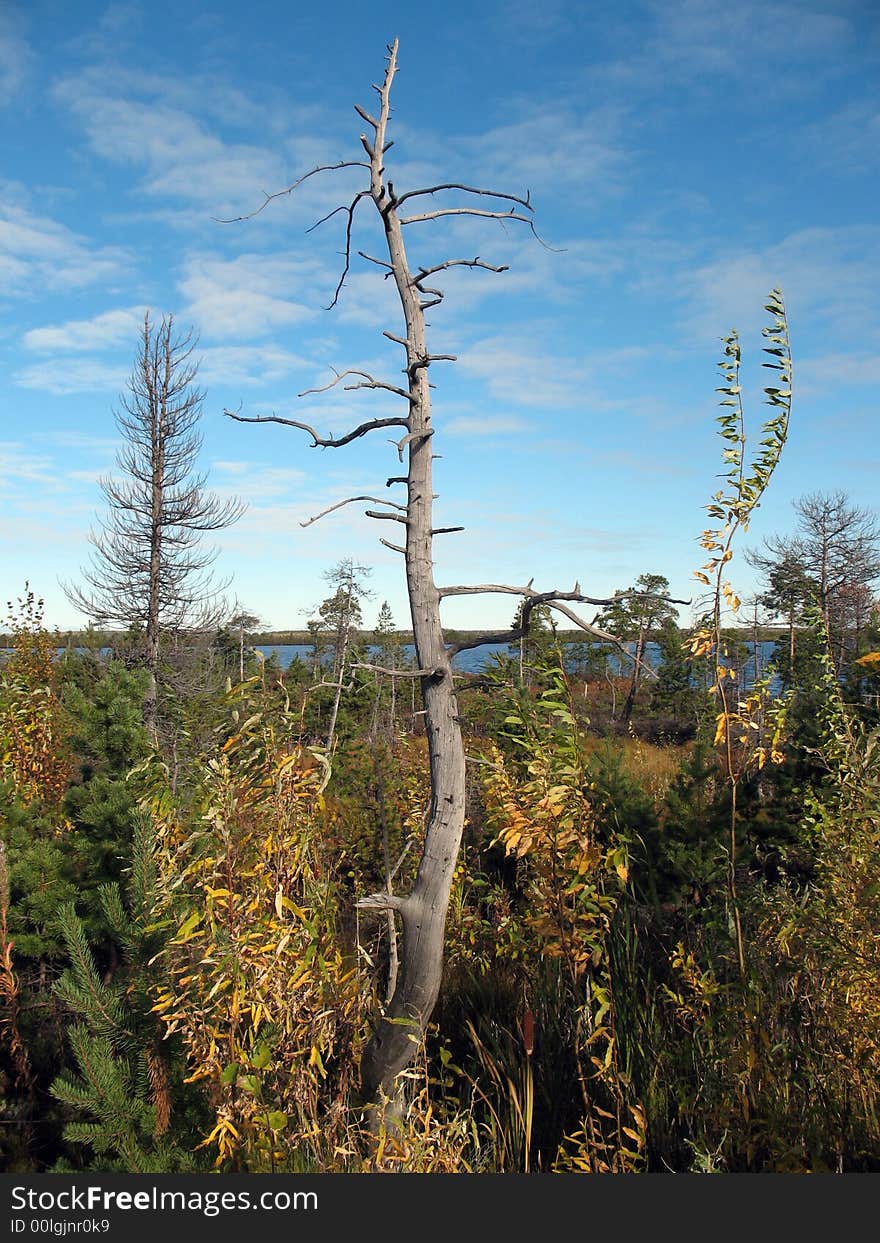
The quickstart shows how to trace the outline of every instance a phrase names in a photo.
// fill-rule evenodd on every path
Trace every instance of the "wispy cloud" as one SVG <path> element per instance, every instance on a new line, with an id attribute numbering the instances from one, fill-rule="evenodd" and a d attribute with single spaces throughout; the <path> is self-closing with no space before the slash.
<path id="1" fill-rule="evenodd" d="M 284 184 L 284 163 L 270 151 L 247 143 L 226 143 L 209 131 L 196 116 L 162 102 L 161 98 L 138 99 L 107 91 L 106 75 L 97 70 L 62 80 L 54 90 L 56 100 L 83 123 L 92 148 L 106 160 L 143 168 L 145 176 L 138 189 L 154 198 L 168 196 L 210 204 L 218 212 L 241 210 L 255 199 L 255 187 Z"/>
<path id="2" fill-rule="evenodd" d="M 450 435 L 473 438 L 483 438 L 509 435 L 528 431 L 530 424 L 524 419 L 501 416 L 490 416 L 486 417 L 458 417 L 445 424 L 443 430 Z"/>
<path id="3" fill-rule="evenodd" d="M 221 460 L 210 463 L 210 486 L 215 492 L 225 495 L 239 495 L 256 504 L 262 504 L 266 499 L 297 495 L 301 490 L 303 482 L 308 478 L 306 472 L 298 469 L 273 466 L 263 463 L 245 460 L 225 461 Z"/>
<path id="4" fill-rule="evenodd" d="M 803 158 L 807 159 L 815 166 L 838 173 L 857 174 L 880 171 L 880 107 L 875 93 L 872 97 L 850 101 L 844 107 L 805 127 L 795 139 L 796 148 Z"/>
<path id="5" fill-rule="evenodd" d="M 571 101 L 559 100 L 535 107 L 534 100 L 523 106 L 522 114 L 475 137 L 461 137 L 457 144 L 480 172 L 479 184 L 490 188 L 523 195 L 528 190 L 539 195 L 587 186 L 591 188 L 591 203 L 621 189 L 629 167 L 629 146 L 625 140 L 624 123 L 626 109 L 615 105 L 605 105 L 586 111 Z"/>
<path id="6" fill-rule="evenodd" d="M 89 286 L 116 276 L 129 265 L 129 256 L 118 247 L 92 246 L 87 240 L 51 218 L 35 214 L 15 202 L 7 200 L 0 203 L 0 280 L 2 284 L 2 295 L 34 296 L 35 292 L 45 290 L 58 291 Z"/>
<path id="7" fill-rule="evenodd" d="M 17 95 L 27 76 L 32 58 L 31 50 L 16 24 L 14 15 L 11 11 L 0 12 L 0 106 L 9 105 Z"/>
<path id="8" fill-rule="evenodd" d="M 209 348 L 200 352 L 199 378 L 204 385 L 220 388 L 257 387 L 276 383 L 289 377 L 298 370 L 308 365 L 306 361 L 295 354 L 273 345 L 253 345 L 249 346 L 221 346 Z"/>
<path id="9" fill-rule="evenodd" d="M 724 256 L 679 276 L 680 286 L 692 306 L 686 322 L 692 330 L 719 336 L 732 328 L 754 330 L 765 318 L 761 308 L 770 289 L 780 287 L 784 293 L 796 352 L 798 319 L 807 319 L 842 336 L 855 332 L 862 336 L 869 330 L 876 336 L 880 308 L 880 227 L 872 224 L 841 227 L 812 227 L 798 230 L 767 246 L 750 248 L 740 245 Z"/>
<path id="10" fill-rule="evenodd" d="M 91 149 L 104 159 L 142 171 L 136 190 L 160 211 L 169 199 L 188 210 L 165 214 L 174 223 L 232 220 L 256 212 L 267 193 L 281 191 L 310 168 L 336 160 L 331 154 L 333 118 L 311 103 L 292 105 L 289 98 L 265 104 L 219 78 L 196 73 L 179 78 L 146 73 L 131 65 L 105 61 L 60 79 L 53 91 L 54 99 L 83 127 Z M 312 177 L 289 198 L 284 198 L 249 223 L 262 237 L 274 225 L 311 224 L 351 196 L 352 175 L 344 171 L 328 177 Z M 240 141 L 234 134 L 267 134 L 268 142 Z M 200 208 L 196 217 L 187 213 L 194 207 Z"/>
<path id="11" fill-rule="evenodd" d="M 22 388 L 38 390 L 58 396 L 95 392 L 116 394 L 124 388 L 129 377 L 129 367 L 103 362 L 93 358 L 53 358 L 18 371 L 13 377 L 15 384 Z"/>
<path id="12" fill-rule="evenodd" d="M 596 89 L 624 91 L 635 100 L 687 84 L 689 103 L 699 105 L 707 91 L 716 89 L 719 79 L 736 79 L 739 86 L 764 84 L 777 99 L 795 91 L 801 96 L 829 77 L 846 73 L 846 56 L 853 48 L 853 29 L 845 14 L 795 0 L 742 0 L 734 7 L 722 0 L 681 0 L 672 7 L 663 0 L 649 0 L 633 41 L 632 13 L 622 8 L 618 19 L 609 21 L 607 34 L 628 51 L 589 71 Z M 754 89 L 743 92 L 742 99 L 757 109 L 765 106 L 765 93 Z M 803 72 L 805 65 L 811 70 L 806 78 Z"/>
<path id="13" fill-rule="evenodd" d="M 75 36 L 69 43 L 70 50 L 93 59 L 99 59 L 116 55 L 134 39 L 142 30 L 145 14 L 143 5 L 125 0 L 116 0 L 108 5 L 88 25 L 84 32 Z"/>
<path id="14" fill-rule="evenodd" d="M 576 357 L 542 343 L 539 332 L 530 337 L 510 334 L 483 338 L 460 354 L 459 365 L 464 372 L 482 381 L 493 398 L 514 406 L 536 408 L 550 412 L 575 408 L 608 410 L 623 407 L 633 410 L 632 394 L 619 395 L 620 380 L 656 357 L 657 350 L 639 346 L 612 348 Z"/>
<path id="15" fill-rule="evenodd" d="M 846 353 L 841 352 L 800 360 L 796 369 L 798 396 L 814 396 L 843 388 L 864 387 L 875 392 L 880 382 L 880 354 Z"/>
<path id="16" fill-rule="evenodd" d="M 105 437 L 101 437 L 71 429 L 60 429 L 56 428 L 51 431 L 35 431 L 33 436 L 34 442 L 49 443 L 54 448 L 74 449 L 103 456 L 113 453 L 118 447 L 118 440 Z"/>
<path id="17" fill-rule="evenodd" d="M 143 322 L 145 308 L 139 306 L 108 311 L 87 320 L 72 320 L 60 325 L 33 329 L 24 334 L 23 341 L 25 348 L 40 352 L 58 351 L 77 352 L 97 351 L 111 349 L 121 345 L 134 345 Z"/>
<path id="18" fill-rule="evenodd" d="M 266 336 L 278 328 L 301 322 L 317 313 L 319 309 L 318 285 L 322 269 L 318 260 L 286 254 L 266 255 L 247 253 L 230 260 L 208 255 L 191 255 L 186 260 L 179 286 L 187 302 L 183 313 L 195 323 L 206 337 L 239 339 Z"/>
<path id="19" fill-rule="evenodd" d="M 21 442 L 4 441 L 0 443 L 0 489 L 5 490 L 17 485 L 26 484 L 39 484 L 43 486 L 54 486 L 57 480 L 57 470 L 51 458 L 47 454 L 35 453 Z"/>

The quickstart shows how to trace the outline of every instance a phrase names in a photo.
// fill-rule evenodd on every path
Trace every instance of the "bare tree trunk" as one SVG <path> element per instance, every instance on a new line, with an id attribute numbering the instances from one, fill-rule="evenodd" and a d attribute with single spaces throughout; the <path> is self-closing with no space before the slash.
<path id="1" fill-rule="evenodd" d="M 165 464 L 165 429 L 164 425 L 165 399 L 170 368 L 170 360 L 166 349 L 164 386 L 160 389 L 158 370 L 158 353 L 151 359 L 150 338 L 145 325 L 142 367 L 149 406 L 151 445 L 151 500 L 148 591 L 146 633 L 146 656 L 149 680 L 144 702 L 144 722 L 154 745 L 158 746 L 158 699 L 163 512 Z"/>
<path id="2" fill-rule="evenodd" d="M 409 415 L 405 564 L 417 668 L 431 671 L 421 678 L 428 746 L 432 797 L 421 858 L 412 891 L 404 899 L 386 895 L 386 905 L 399 911 L 403 927 L 402 951 L 394 994 L 364 1053 L 361 1064 L 362 1087 L 367 1098 L 396 1097 L 395 1077 L 411 1063 L 435 1004 L 441 984 L 445 922 L 453 875 L 463 830 L 465 810 L 465 758 L 450 661 L 444 641 L 440 612 L 440 596 L 433 577 L 431 401 L 428 372 L 431 361 L 427 346 L 422 294 L 409 269 L 401 225 L 392 193 L 384 181 L 383 161 L 391 84 L 396 70 L 397 42 L 391 48 L 373 144 L 366 143 L 371 165 L 371 195 L 382 219 L 393 277 L 404 315 Z M 382 904 L 378 894 L 372 904 Z"/>
<path id="3" fill-rule="evenodd" d="M 621 717 L 624 724 L 629 724 L 637 692 L 642 663 L 642 658 L 644 653 L 646 632 L 644 628 L 640 628 L 637 639 L 634 666 L 628 691 Z"/>
<path id="4" fill-rule="evenodd" d="M 327 752 L 332 753 L 337 719 L 343 685 L 346 658 L 350 629 L 346 625 L 341 639 L 339 649 L 337 676 L 335 693 L 326 743 Z"/>
<path id="5" fill-rule="evenodd" d="M 404 244 L 403 228 L 451 215 L 467 215 L 508 223 L 519 220 L 534 230 L 530 199 L 452 182 L 397 194 L 384 173 L 390 90 L 397 68 L 397 40 L 391 44 L 376 117 L 357 105 L 355 109 L 374 132 L 360 138 L 369 159 L 318 166 L 282 193 L 289 193 L 311 175 L 343 167 L 368 167 L 371 184 L 342 209 L 348 216 L 343 271 L 332 304 L 336 302 L 350 267 L 352 219 L 360 203 L 371 198 L 380 218 L 388 259 L 362 255 L 393 279 L 403 314 L 405 335 L 384 334 L 405 350 L 405 385 L 383 382 L 360 370 L 338 373 L 329 388 L 351 374 L 360 380 L 346 387 L 385 390 L 407 404 L 405 415 L 370 419 L 341 437 L 323 437 L 307 424 L 278 416 L 246 416 L 226 410 L 236 421 L 281 423 L 308 432 L 315 447 L 340 447 L 374 430 L 395 426 L 406 430 L 397 445 L 400 462 L 407 453 L 407 473 L 386 481 L 407 487 L 406 505 L 370 496 L 349 496 L 302 525 L 307 525 L 344 504 L 369 500 L 382 508 L 365 512 L 369 517 L 404 526 L 405 545 L 381 542 L 404 555 L 416 664 L 411 673 L 379 671 L 412 678 L 414 715 L 415 679 L 421 684 L 430 766 L 431 798 L 420 861 L 410 894 L 398 895 L 389 892 L 393 873 L 387 877 L 387 890 L 359 900 L 358 908 L 400 918 L 402 933 L 396 984 L 361 1058 L 361 1076 L 364 1101 L 380 1106 L 371 1115 L 377 1126 L 383 1115 L 383 1102 L 400 1103 L 398 1076 L 415 1058 L 441 986 L 445 922 L 465 816 L 465 756 L 451 666 L 454 653 L 487 642 L 513 642 L 528 633 L 533 608 L 548 603 L 602 642 L 618 643 L 613 636 L 580 619 L 562 601 L 609 605 L 613 602 L 582 596 L 579 589 L 538 593 L 531 588 L 495 584 L 436 587 L 433 571 L 433 536 L 456 528 L 433 528 L 432 435 L 429 367 L 453 356 L 429 354 L 426 338 L 425 310 L 441 301 L 443 294 L 425 283 L 434 273 L 456 266 L 502 272 L 478 257 L 450 259 L 411 271 Z M 500 635 L 488 635 L 446 646 L 440 612 L 441 599 L 448 596 L 502 592 L 523 597 L 522 624 Z M 465 196 L 465 205 L 418 210 L 414 203 L 447 191 L 496 200 L 492 208 L 474 206 L 475 198 Z M 408 202 L 405 216 L 398 212 Z"/>

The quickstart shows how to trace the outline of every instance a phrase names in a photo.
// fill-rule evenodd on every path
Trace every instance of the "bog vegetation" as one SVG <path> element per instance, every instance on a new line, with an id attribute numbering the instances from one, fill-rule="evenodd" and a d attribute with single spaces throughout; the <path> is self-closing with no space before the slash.
<path id="1" fill-rule="evenodd" d="M 41 599 L 28 587 L 10 604 L 0 685 L 0 1166 L 8 1171 L 451 1172 L 877 1171 L 880 1167 L 880 765 L 880 617 L 872 592 L 880 571 L 877 526 L 841 492 L 801 498 L 795 531 L 749 553 L 741 544 L 790 434 L 791 366 L 785 306 L 777 290 L 767 300 L 768 417 L 753 430 L 743 409 L 739 338 L 727 338 L 721 365 L 722 486 L 709 500 L 697 580 L 706 590 L 701 617 L 683 629 L 659 567 L 624 585 L 587 627 L 571 611 L 583 593 L 487 586 L 519 597 L 508 650 L 477 675 L 452 673 L 447 650 L 415 632 L 415 666 L 403 651 L 411 630 L 382 605 L 369 629 L 369 569 L 342 555 L 309 625 L 313 657 L 283 669 L 250 646 L 259 619 L 237 606 L 220 619 L 198 534 L 235 519 L 190 478 L 198 404 L 189 339 L 146 320 L 132 390 L 143 504 L 121 484 L 106 493 L 131 499 L 137 526 L 104 533 L 114 574 L 88 578 L 96 621 L 124 620 L 110 642 L 90 631 L 65 648 L 45 627 Z M 437 998 L 414 1004 L 424 981 L 409 938 L 436 838 L 445 741 L 433 715 L 442 685 L 464 748 L 463 822 L 438 893 L 445 917 Z M 414 354 L 421 303 L 437 296 L 423 267 L 408 274 L 407 383 L 399 457 L 425 472 L 428 352 Z M 398 203 L 382 168 L 391 72 L 366 147 L 371 186 L 348 207 L 347 248 L 357 203 L 371 195 L 390 241 L 388 272 L 407 272 L 394 228 Z M 172 481 L 164 471 L 163 367 L 182 341 L 184 422 Z M 405 528 L 407 569 L 417 575 L 435 530 L 421 521 L 411 472 L 407 507 L 363 497 Z M 736 596 L 736 557 L 749 554 L 764 573 L 765 591 L 748 604 Z M 448 210 L 530 221 L 529 201 L 496 194 L 502 208 Z M 414 601 L 479 589 L 437 588 L 415 577 Z M 141 591 L 126 595 L 128 557 L 139 569 Z M 390 421 L 379 419 L 334 442 L 334 448 Z M 488 192 L 451 184 L 415 194 Z M 389 387 L 358 371 L 360 388 Z"/>

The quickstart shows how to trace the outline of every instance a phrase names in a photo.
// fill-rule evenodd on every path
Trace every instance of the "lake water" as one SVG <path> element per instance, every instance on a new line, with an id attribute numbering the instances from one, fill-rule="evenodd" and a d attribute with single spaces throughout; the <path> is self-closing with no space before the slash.
<path id="1" fill-rule="evenodd" d="M 496 644 L 483 645 L 457 653 L 453 658 L 453 667 L 460 672 L 478 674 L 494 667 L 496 654 L 505 654 L 516 660 L 518 656 L 518 645 Z M 255 645 L 268 658 L 274 656 L 283 671 L 297 659 L 309 667 L 313 661 L 313 649 L 311 644 L 290 644 L 286 645 Z M 583 666 L 586 651 L 591 647 L 600 650 L 604 645 L 587 641 L 573 641 L 563 645 L 567 652 L 566 665 L 569 672 L 577 674 Z M 754 648 L 752 642 L 743 640 L 743 646 L 749 654 L 743 668 L 741 690 L 749 690 L 755 679 Z M 608 671 L 614 676 L 625 676 L 631 669 L 631 664 L 620 653 L 613 651 L 607 652 Z M 770 640 L 758 643 L 758 675 L 763 674 L 775 651 L 776 643 Z M 660 651 L 657 643 L 647 642 L 645 650 L 645 663 L 656 670 L 660 664 Z M 404 644 L 401 648 L 405 667 L 412 662 L 414 655 L 413 644 Z M 771 694 L 780 694 L 782 681 L 775 677 L 770 684 Z M 368 659 L 376 659 L 379 649 L 374 646 L 367 646 Z M 99 653 L 103 658 L 110 654 L 111 648 L 102 648 Z M 635 643 L 626 643 L 627 650 L 634 651 Z M 0 649 L 0 654 L 10 654 L 11 649 Z M 64 653 L 65 648 L 58 648 L 59 657 Z"/>
<path id="2" fill-rule="evenodd" d="M 493 668 L 497 653 L 518 659 L 518 645 L 486 644 L 456 654 L 452 661 L 454 669 L 464 673 L 477 674 Z M 267 657 L 274 656 L 282 669 L 287 669 L 295 659 L 310 666 L 313 660 L 313 647 L 309 644 L 258 645 L 257 649 Z M 591 647 L 601 649 L 603 645 L 577 641 L 563 645 L 566 651 L 566 665 L 570 672 L 576 672 L 583 661 L 583 649 Z M 755 679 L 754 646 L 751 641 L 744 641 L 744 646 L 749 654 L 743 668 L 743 689 L 750 689 Z M 622 654 L 612 651 L 607 654 L 609 672 L 614 676 L 625 676 L 631 669 L 631 665 Z M 761 641 L 758 645 L 758 674 L 762 676 L 775 650 L 775 641 Z M 645 663 L 656 670 L 661 663 L 659 645 L 648 641 L 645 651 Z M 414 655 L 413 644 L 404 644 L 402 648 L 404 668 L 412 662 Z M 774 679 L 770 686 L 771 693 L 778 694 L 781 688 L 779 679 Z M 368 659 L 376 659 L 379 649 L 368 645 Z M 634 651 L 635 643 L 626 643 L 627 650 Z"/>

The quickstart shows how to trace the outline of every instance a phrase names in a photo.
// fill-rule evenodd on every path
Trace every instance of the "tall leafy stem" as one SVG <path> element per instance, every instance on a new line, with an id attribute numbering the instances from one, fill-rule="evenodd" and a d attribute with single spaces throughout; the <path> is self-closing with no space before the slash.
<path id="1" fill-rule="evenodd" d="M 745 979 L 746 965 L 736 880 L 737 828 L 737 797 L 739 784 L 753 761 L 760 767 L 768 754 L 762 736 L 768 715 L 765 687 L 740 700 L 735 671 L 726 661 L 730 654 L 722 633 L 722 616 L 725 608 L 736 614 L 741 604 L 727 576 L 737 534 L 748 530 L 751 517 L 759 505 L 779 462 L 788 433 L 792 394 L 792 368 L 788 324 L 782 291 L 774 288 L 764 306 L 772 321 L 762 329 L 768 360 L 761 365 L 778 373 L 775 383 L 764 388 L 771 413 L 762 426 L 758 453 L 747 463 L 746 446 L 747 440 L 741 378 L 741 346 L 736 330 L 724 339 L 723 355 L 718 367 L 723 383 L 719 386 L 721 413 L 717 418 L 724 446 L 722 456 L 726 469 L 721 476 L 723 484 L 705 508 L 714 525 L 701 532 L 700 545 L 710 556 L 694 576 L 712 590 L 707 621 L 695 631 L 691 644 L 691 656 L 712 658 L 716 719 L 715 744 L 721 748 L 721 762 L 731 798 L 728 847 L 727 892 L 728 915 L 733 927 L 740 977 Z M 778 721 L 769 754 L 778 758 Z"/>

